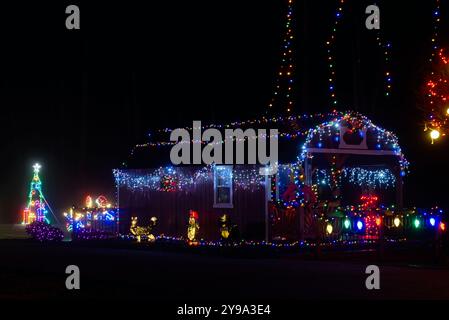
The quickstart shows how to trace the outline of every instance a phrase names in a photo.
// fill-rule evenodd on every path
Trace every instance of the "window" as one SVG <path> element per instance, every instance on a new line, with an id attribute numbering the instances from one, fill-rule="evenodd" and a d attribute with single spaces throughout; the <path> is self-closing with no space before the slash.
<path id="1" fill-rule="evenodd" d="M 277 174 L 272 176 L 271 180 L 272 200 L 293 201 L 296 196 L 296 187 L 294 179 L 295 172 L 290 165 L 279 165 Z"/>
<path id="2" fill-rule="evenodd" d="M 214 208 L 233 208 L 233 203 L 232 180 L 232 166 L 215 166 L 214 171 Z"/>

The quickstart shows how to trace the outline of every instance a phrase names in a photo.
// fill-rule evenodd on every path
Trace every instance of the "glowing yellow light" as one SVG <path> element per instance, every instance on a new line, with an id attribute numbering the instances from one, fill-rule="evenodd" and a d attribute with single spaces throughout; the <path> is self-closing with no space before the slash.
<path id="1" fill-rule="evenodd" d="M 400 219 L 397 217 L 396 217 L 393 222 L 394 222 L 395 227 L 399 227 L 400 223 Z"/>
<path id="2" fill-rule="evenodd" d="M 375 221 L 376 225 L 379 226 L 380 226 L 382 221 L 380 217 L 377 217 Z"/>
<path id="3" fill-rule="evenodd" d="M 435 140 L 439 138 L 440 136 L 440 132 L 438 130 L 434 129 L 430 132 L 430 136 L 432 140 Z"/>
<path id="4" fill-rule="evenodd" d="M 85 200 L 85 204 L 87 208 L 92 208 L 93 206 L 93 202 L 92 197 L 88 195 Z"/>
<path id="5" fill-rule="evenodd" d="M 446 111 L 446 114 L 449 115 L 449 106 Z"/>
<path id="6" fill-rule="evenodd" d="M 326 229 L 326 231 L 328 234 L 332 234 L 333 230 L 333 226 L 331 224 L 327 224 Z"/>

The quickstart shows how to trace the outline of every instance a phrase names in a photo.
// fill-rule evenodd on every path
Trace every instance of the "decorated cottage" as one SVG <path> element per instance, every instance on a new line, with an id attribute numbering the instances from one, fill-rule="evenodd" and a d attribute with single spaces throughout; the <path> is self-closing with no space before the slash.
<path id="1" fill-rule="evenodd" d="M 193 211 L 199 225 L 198 238 L 212 240 L 220 240 L 221 220 L 223 214 L 237 228 L 239 237 L 248 240 L 266 240 L 293 241 L 307 239 L 328 239 L 377 238 L 381 229 L 402 228 L 402 232 L 412 226 L 420 213 L 415 210 L 403 211 L 403 178 L 406 174 L 408 165 L 399 145 L 397 137 L 393 133 L 373 124 L 369 119 L 359 114 L 334 112 L 326 115 L 264 119 L 257 122 L 251 121 L 240 125 L 266 125 L 272 128 L 280 128 L 279 148 L 280 162 L 277 174 L 270 176 L 260 175 L 258 165 L 173 166 L 161 159 L 161 155 L 169 154 L 168 143 L 162 142 L 139 145 L 132 155 L 145 163 L 155 163 L 154 168 L 118 169 L 114 170 L 120 214 L 120 232 L 128 233 L 131 223 L 131 217 L 137 217 L 141 225 L 147 224 L 153 216 L 158 218 L 154 233 L 178 237 L 186 237 L 188 225 Z M 439 212 L 425 212 L 431 216 Z"/>

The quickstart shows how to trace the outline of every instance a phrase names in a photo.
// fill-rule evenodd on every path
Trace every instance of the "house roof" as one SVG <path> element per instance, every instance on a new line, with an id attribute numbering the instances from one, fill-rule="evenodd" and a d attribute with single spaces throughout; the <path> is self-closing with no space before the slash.
<path id="1" fill-rule="evenodd" d="M 401 150 L 397 136 L 393 133 L 376 125 L 368 118 L 358 113 L 349 113 L 338 115 L 320 124 L 309 130 L 305 143 L 303 144 L 300 158 L 303 159 L 309 154 L 329 153 L 330 154 L 346 154 L 376 156 L 391 156 L 396 158 L 403 172 L 407 171 L 409 164 Z"/>
<path id="2" fill-rule="evenodd" d="M 279 133 L 279 163 L 292 163 L 305 156 L 309 152 L 319 152 L 325 150 L 334 150 L 344 149 L 347 153 L 351 151 L 362 150 L 377 152 L 382 152 L 386 155 L 397 156 L 403 170 L 407 169 L 408 163 L 401 151 L 398 140 L 395 134 L 372 123 L 372 121 L 360 114 L 352 112 L 343 113 L 334 111 L 330 113 L 309 115 L 307 114 L 284 117 L 262 118 L 258 120 L 249 120 L 223 125 L 209 124 L 203 126 L 202 132 L 208 128 L 215 128 L 222 132 L 223 138 L 225 129 L 277 129 Z M 174 144 L 170 139 L 171 129 L 156 130 L 151 136 L 151 140 L 135 146 L 126 162 L 127 168 L 155 168 L 170 165 L 170 151 Z M 190 133 L 192 128 L 186 128 Z"/>

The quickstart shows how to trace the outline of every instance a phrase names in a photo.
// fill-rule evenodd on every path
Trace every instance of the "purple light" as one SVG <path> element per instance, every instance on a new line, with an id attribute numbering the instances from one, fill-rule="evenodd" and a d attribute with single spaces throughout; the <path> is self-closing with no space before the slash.
<path id="1" fill-rule="evenodd" d="M 48 224 L 44 222 L 36 221 L 26 226 L 26 231 L 32 238 L 42 242 L 57 241 L 61 241 L 64 237 L 63 232 L 59 229 Z"/>

